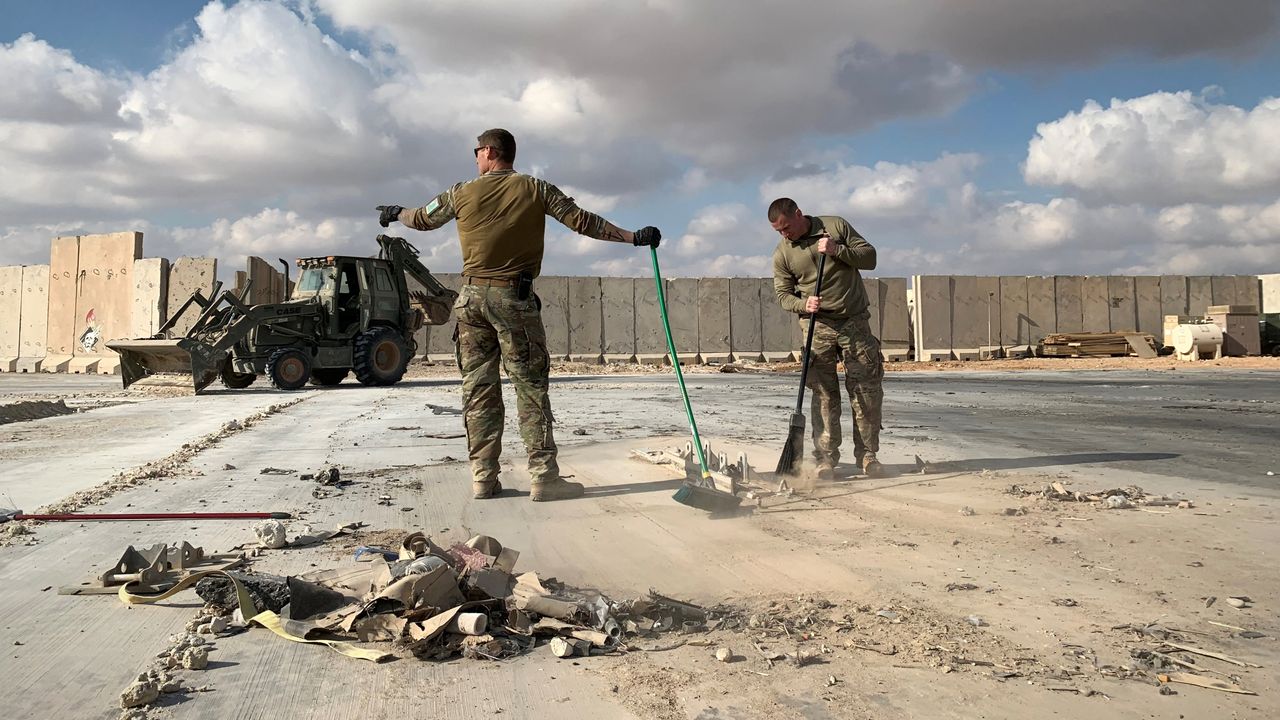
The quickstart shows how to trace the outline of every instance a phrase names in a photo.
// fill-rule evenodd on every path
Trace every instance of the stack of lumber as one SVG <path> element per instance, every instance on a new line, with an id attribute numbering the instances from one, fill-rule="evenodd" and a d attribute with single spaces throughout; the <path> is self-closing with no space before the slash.
<path id="1" fill-rule="evenodd" d="M 1041 352 L 1042 356 L 1061 357 L 1085 357 L 1122 356 L 1133 354 L 1144 356 L 1153 356 L 1158 347 L 1155 343 L 1155 338 L 1150 333 L 1063 333 L 1051 334 L 1044 337 L 1041 344 Z M 1138 347 L 1145 343 L 1149 347 L 1145 348 Z M 1131 346 L 1131 340 L 1136 344 Z"/>

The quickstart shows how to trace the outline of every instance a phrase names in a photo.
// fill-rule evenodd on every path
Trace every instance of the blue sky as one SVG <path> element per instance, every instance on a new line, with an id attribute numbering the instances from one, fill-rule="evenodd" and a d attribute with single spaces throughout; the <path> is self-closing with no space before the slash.
<path id="1" fill-rule="evenodd" d="M 886 5 L 876 0 L 782 3 L 747 0 L 510 3 L 398 0 L 247 2 L 54 2 L 11 4 L 0 18 L 0 81 L 12 89 L 0 104 L 0 171 L 19 180 L 0 190 L 0 265 L 47 262 L 49 238 L 59 234 L 137 229 L 145 232 L 147 255 L 217 255 L 226 275 L 252 253 L 268 257 L 371 250 L 376 203 L 425 204 L 434 193 L 475 173 L 468 153 L 475 134 L 489 126 L 508 126 L 522 143 L 516 168 L 544 176 L 621 226 L 661 226 L 674 275 L 767 275 L 775 237 L 762 216 L 775 195 L 791 194 L 808 213 L 844 215 L 882 250 L 878 274 L 1257 273 L 1280 270 L 1280 135 L 1278 11 L 1274 2 L 1231 0 L 1204 11 L 1188 4 L 975 0 L 962 8 L 937 0 Z M 645 275 L 643 255 L 574 236 L 552 224 L 545 273 Z M 441 271 L 457 270 L 456 234 L 447 229 L 426 235 L 405 231 Z"/>

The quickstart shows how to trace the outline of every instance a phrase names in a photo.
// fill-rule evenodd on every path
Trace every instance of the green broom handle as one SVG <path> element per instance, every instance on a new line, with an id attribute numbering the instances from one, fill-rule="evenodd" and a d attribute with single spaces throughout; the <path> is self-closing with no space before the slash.
<path id="1" fill-rule="evenodd" d="M 658 263 L 656 247 L 650 246 L 652 263 L 656 286 L 660 313 L 672 362 L 682 395 L 686 414 L 692 435 L 703 478 L 709 481 L 710 475 L 708 471 L 703 449 L 694 417 L 669 323 L 662 280 Z"/>

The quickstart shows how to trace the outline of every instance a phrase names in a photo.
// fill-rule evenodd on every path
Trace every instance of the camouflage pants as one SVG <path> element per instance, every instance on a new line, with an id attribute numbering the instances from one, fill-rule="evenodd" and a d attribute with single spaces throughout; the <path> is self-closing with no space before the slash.
<path id="1" fill-rule="evenodd" d="M 845 368 L 845 383 L 853 410 L 853 435 L 855 459 L 860 462 L 865 452 L 878 453 L 883 401 L 882 379 L 884 374 L 879 340 L 871 333 L 868 314 L 852 318 L 826 320 L 819 318 L 815 325 L 809 369 L 806 384 L 812 394 L 810 411 L 815 458 L 820 461 L 827 460 L 834 464 L 839 461 L 841 440 L 841 392 L 836 367 L 838 361 L 843 361 Z M 808 319 L 802 319 L 802 325 L 807 333 Z"/>
<path id="2" fill-rule="evenodd" d="M 457 322 L 456 351 L 462 378 L 464 417 L 473 481 L 486 483 L 497 479 L 504 423 L 504 407 L 501 391 L 500 362 L 515 389 L 520 432 L 528 457 L 528 469 L 534 483 L 558 479 L 557 449 L 552 432 L 553 418 L 548 396 L 549 357 L 536 295 L 522 301 L 517 299 L 515 288 L 467 285 L 462 288 L 454 307 Z"/>

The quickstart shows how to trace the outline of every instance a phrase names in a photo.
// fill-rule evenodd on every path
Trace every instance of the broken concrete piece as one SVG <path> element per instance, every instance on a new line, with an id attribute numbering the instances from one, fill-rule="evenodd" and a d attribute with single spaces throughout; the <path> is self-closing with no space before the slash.
<path id="1" fill-rule="evenodd" d="M 732 659 L 733 655 L 732 651 L 726 647 L 720 647 L 715 650 L 714 655 L 718 662 L 727 663 Z"/>
<path id="2" fill-rule="evenodd" d="M 254 526 L 254 531 L 261 546 L 270 549 L 279 549 L 284 547 L 288 544 L 286 536 L 286 526 L 280 520 L 266 520 Z"/>
<path id="3" fill-rule="evenodd" d="M 1109 495 L 1104 500 L 1104 506 L 1109 509 L 1128 509 L 1133 507 L 1133 503 L 1124 495 Z"/>
<path id="4" fill-rule="evenodd" d="M 226 571 L 224 575 L 214 575 L 201 579 L 196 586 L 197 595 L 206 602 L 225 608 L 238 608 L 238 599 L 235 588 L 228 576 L 233 577 L 244 586 L 257 611 L 270 610 L 278 613 L 290 600 L 288 586 L 286 578 L 262 573 L 247 573 L 236 571 Z"/>
<path id="5" fill-rule="evenodd" d="M 208 648 L 204 647 L 191 647 L 183 651 L 179 658 L 179 661 L 183 667 L 189 670 L 202 670 L 207 667 L 208 659 Z"/>
<path id="6" fill-rule="evenodd" d="M 972 516 L 976 514 L 973 508 L 967 506 L 963 506 L 959 511 L 961 515 L 966 516 Z"/>
<path id="7" fill-rule="evenodd" d="M 121 694 L 120 701 L 121 707 L 127 709 L 148 705 L 155 701 L 160 696 L 160 690 L 157 684 L 151 681 L 136 681 L 127 687 Z"/>
<path id="8" fill-rule="evenodd" d="M 1245 608 L 1250 606 L 1250 598 L 1243 596 L 1232 596 L 1227 598 L 1226 597 L 1226 602 L 1233 607 L 1238 608 Z"/>

